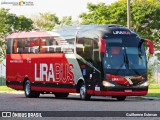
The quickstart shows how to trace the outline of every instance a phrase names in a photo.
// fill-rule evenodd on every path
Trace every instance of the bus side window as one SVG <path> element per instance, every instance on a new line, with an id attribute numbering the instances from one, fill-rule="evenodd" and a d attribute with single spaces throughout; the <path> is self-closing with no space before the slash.
<path id="1" fill-rule="evenodd" d="M 61 49 L 59 45 L 58 44 L 57 40 L 55 38 L 51 37 L 47 38 L 41 38 L 39 46 L 40 48 L 40 53 L 52 53 L 61 52 Z"/>
<path id="2" fill-rule="evenodd" d="M 93 52 L 93 40 L 86 38 L 88 39 L 83 40 L 85 41 L 84 46 L 84 57 L 87 61 L 92 62 L 93 62 L 92 58 Z"/>
<path id="3" fill-rule="evenodd" d="M 16 53 L 17 55 L 18 51 L 17 52 L 18 45 L 18 41 L 19 40 L 15 39 L 13 41 L 13 53 Z"/>
<path id="4" fill-rule="evenodd" d="M 58 44 L 56 40 L 54 38 L 50 38 L 48 41 L 47 47 L 48 46 L 49 47 L 48 50 L 49 53 L 55 53 L 56 52 L 56 48 Z"/>
<path id="5" fill-rule="evenodd" d="M 47 49 L 46 51 L 47 48 L 45 48 L 46 46 L 46 39 L 41 39 L 40 42 L 40 46 L 39 44 L 40 48 L 40 53 L 46 53 Z"/>
<path id="6" fill-rule="evenodd" d="M 80 38 L 77 39 L 76 48 L 77 54 L 80 54 L 78 55 L 83 56 L 84 52 L 84 40 Z"/>
<path id="7" fill-rule="evenodd" d="M 13 39 L 7 39 L 7 45 L 6 54 L 11 54 L 15 52 L 13 51 L 14 49 L 13 43 Z"/>
<path id="8" fill-rule="evenodd" d="M 25 44 L 25 50 L 24 50 L 26 54 L 30 54 L 31 52 L 31 41 L 28 37 L 28 39 L 26 39 Z"/>
<path id="9" fill-rule="evenodd" d="M 92 58 L 94 62 L 96 62 L 100 60 L 100 58 L 98 57 L 100 57 L 99 53 L 98 42 L 94 40 L 93 43 L 94 41 L 93 46 L 93 58 Z"/>
<path id="10" fill-rule="evenodd" d="M 78 54 L 88 61 L 89 62 L 93 62 L 92 58 L 93 50 L 93 40 L 88 38 L 78 38 L 76 46 L 78 47 L 76 47 L 77 53 Z"/>
<path id="11" fill-rule="evenodd" d="M 30 53 L 28 45 L 28 41 L 29 40 L 25 39 L 24 44 L 24 53 L 29 54 Z"/>
<path id="12" fill-rule="evenodd" d="M 21 54 L 22 53 L 24 52 L 25 40 L 26 39 L 23 39 L 19 38 L 18 41 L 18 45 L 17 52 Z"/>
<path id="13" fill-rule="evenodd" d="M 61 48 L 61 52 L 66 53 L 70 53 L 70 54 L 74 53 L 74 47 L 73 49 L 74 42 L 74 38 L 67 38 L 62 41 L 63 43 L 60 44 L 62 45 Z M 60 48 L 60 47 L 59 46 L 59 48 Z"/>
<path id="14" fill-rule="evenodd" d="M 40 39 L 38 38 L 28 38 L 25 43 L 25 53 L 30 54 L 34 54 L 39 53 L 39 43 Z"/>

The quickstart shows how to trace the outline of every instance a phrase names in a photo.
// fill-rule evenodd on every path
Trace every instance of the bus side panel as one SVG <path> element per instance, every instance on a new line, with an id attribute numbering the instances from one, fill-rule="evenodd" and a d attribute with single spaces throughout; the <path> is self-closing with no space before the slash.
<path id="1" fill-rule="evenodd" d="M 22 75 L 23 70 L 21 70 L 21 68 L 23 65 L 23 60 L 19 59 L 20 58 L 16 55 L 18 54 L 7 54 L 6 57 L 6 84 L 7 86 L 17 90 L 21 90 L 23 89 L 23 85 L 22 81 L 24 78 Z"/>
<path id="2" fill-rule="evenodd" d="M 76 91 L 75 86 L 74 80 L 74 76 L 73 69 L 74 71 L 74 66 L 72 63 L 68 63 L 68 61 L 64 54 L 60 53 L 56 53 L 54 54 L 15 54 L 7 55 L 7 84 L 8 86 L 18 90 L 21 89 L 23 89 L 23 82 L 25 77 L 27 77 L 30 81 L 32 83 L 32 87 L 30 88 L 36 91 L 49 91 L 53 92 L 53 91 L 57 92 L 58 91 L 63 91 L 58 89 L 62 89 L 67 88 L 65 89 L 70 89 L 71 92 Z M 19 88 L 16 87 L 19 86 Z"/>

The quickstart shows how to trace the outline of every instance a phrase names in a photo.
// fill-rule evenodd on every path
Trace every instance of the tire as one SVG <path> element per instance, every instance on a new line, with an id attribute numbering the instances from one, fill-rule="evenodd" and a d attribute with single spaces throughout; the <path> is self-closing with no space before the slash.
<path id="1" fill-rule="evenodd" d="M 31 84 L 29 80 L 28 79 L 25 83 L 24 89 L 25 93 L 25 96 L 28 98 L 38 98 L 40 94 L 39 92 L 32 91 L 31 88 Z"/>
<path id="2" fill-rule="evenodd" d="M 126 98 L 126 96 L 120 96 L 116 97 L 118 101 L 124 101 Z"/>
<path id="3" fill-rule="evenodd" d="M 82 83 L 80 89 L 80 98 L 83 100 L 89 100 L 91 97 L 91 95 L 88 95 L 86 89 L 86 87 L 84 83 Z"/>
<path id="4" fill-rule="evenodd" d="M 69 93 L 54 93 L 55 97 L 58 98 L 64 98 L 68 97 Z"/>

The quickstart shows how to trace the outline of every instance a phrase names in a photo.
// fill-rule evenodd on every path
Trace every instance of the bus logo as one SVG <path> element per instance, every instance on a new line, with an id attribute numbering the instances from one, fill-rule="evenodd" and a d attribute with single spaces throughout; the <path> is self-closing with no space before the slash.
<path id="1" fill-rule="evenodd" d="M 70 82 L 74 80 L 74 76 L 73 71 L 74 66 L 71 64 L 56 63 L 54 64 L 50 63 L 49 65 L 45 63 L 42 63 L 38 65 L 39 64 L 35 63 L 35 81 L 45 81 L 50 82 L 51 79 L 54 83 L 55 82 L 63 81 L 61 82 L 66 83 L 67 81 L 71 81 Z"/>
<path id="2" fill-rule="evenodd" d="M 128 31 L 113 31 L 113 34 L 124 34 L 129 35 L 132 34 Z"/>

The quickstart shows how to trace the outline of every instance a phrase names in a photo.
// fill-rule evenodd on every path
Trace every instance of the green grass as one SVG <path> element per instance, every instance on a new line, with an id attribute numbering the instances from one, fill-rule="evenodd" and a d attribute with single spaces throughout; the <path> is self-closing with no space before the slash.
<path id="1" fill-rule="evenodd" d="M 0 92 L 5 92 L 3 91 L 8 92 L 16 92 L 18 90 L 15 90 L 6 86 L 0 86 Z"/>
<path id="2" fill-rule="evenodd" d="M 160 85 L 156 84 L 150 84 L 149 87 L 149 89 L 160 89 Z"/>
<path id="3" fill-rule="evenodd" d="M 149 87 L 148 94 L 145 96 L 154 97 L 159 97 L 160 99 L 160 85 L 156 84 L 151 84 Z"/>

